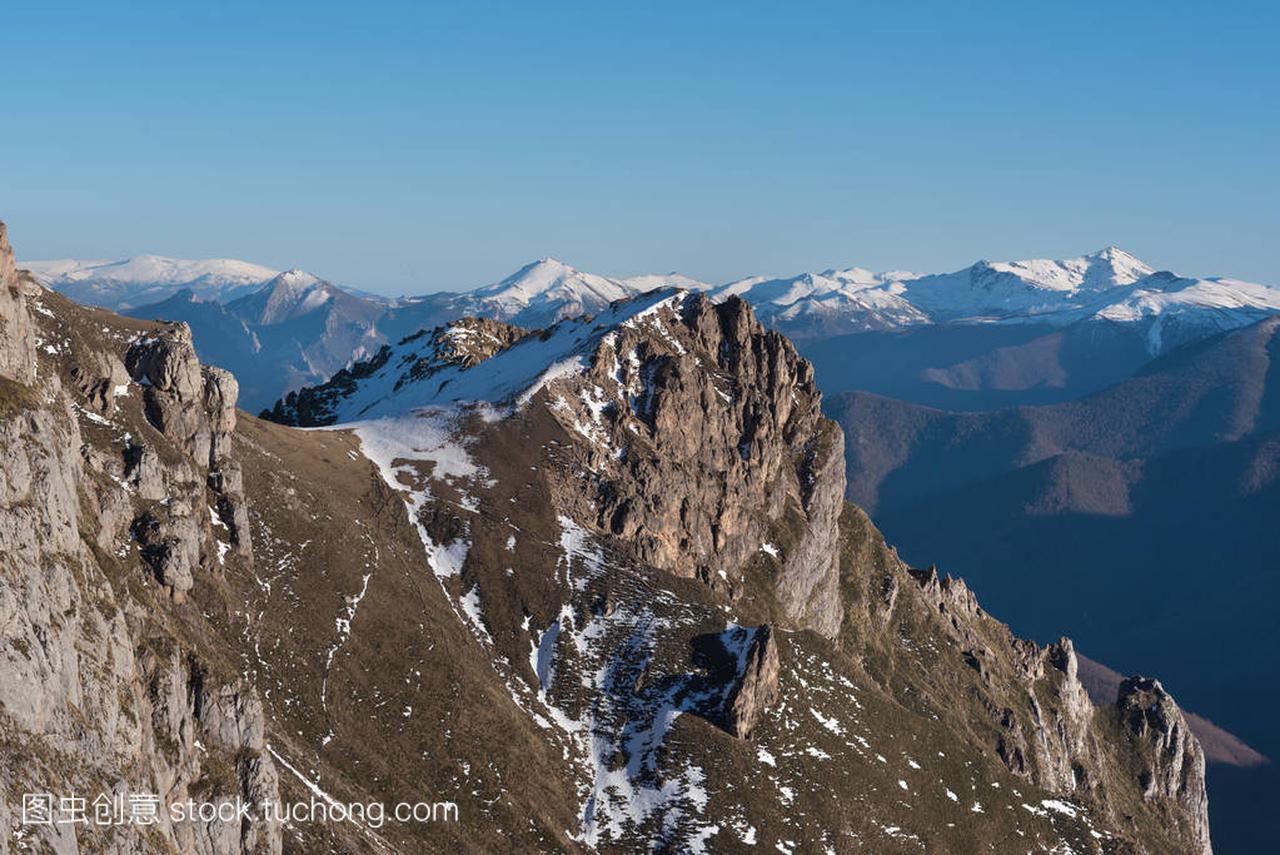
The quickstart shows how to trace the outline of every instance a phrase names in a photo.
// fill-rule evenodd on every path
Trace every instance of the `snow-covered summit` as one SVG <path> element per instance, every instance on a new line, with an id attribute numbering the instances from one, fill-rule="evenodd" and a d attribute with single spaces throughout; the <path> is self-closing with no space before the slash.
<path id="1" fill-rule="evenodd" d="M 1154 272 L 1153 268 L 1126 252 L 1115 247 L 1109 247 L 1093 254 L 1062 260 L 1040 259 L 1006 262 L 980 261 L 960 271 L 916 277 L 905 282 L 903 297 L 937 321 L 977 318 L 1000 320 L 1035 318 L 1057 314 L 1062 321 L 1082 309 L 1101 294 L 1129 286 Z"/>
<path id="2" fill-rule="evenodd" d="M 70 259 L 22 262 L 22 266 L 30 270 L 42 283 L 79 301 L 115 308 L 127 308 L 161 300 L 183 289 L 190 289 L 199 299 L 225 301 L 253 290 L 277 275 L 278 271 L 245 261 L 227 258 L 190 260 L 153 255 L 141 255 L 121 260 L 88 260 Z"/>
<path id="3" fill-rule="evenodd" d="M 467 316 L 494 318 L 529 329 L 544 328 L 566 318 L 603 313 L 611 303 L 661 288 L 676 288 L 705 293 L 718 302 L 736 294 L 752 304 L 761 320 L 795 339 L 950 323 L 1044 323 L 1060 326 L 1091 320 L 1130 324 L 1160 316 L 1211 329 L 1232 328 L 1280 311 L 1280 289 L 1226 278 L 1188 278 L 1161 271 L 1114 245 L 1095 252 L 1065 259 L 983 260 L 953 272 L 925 274 L 896 270 L 879 272 L 855 266 L 781 276 L 753 276 L 714 286 L 677 272 L 618 277 L 585 272 L 555 257 L 540 258 L 497 282 L 477 288 L 388 301 L 336 287 L 298 268 L 282 273 L 235 259 L 184 260 L 145 255 L 121 261 L 47 261 L 28 264 L 42 281 L 80 301 L 125 310 L 161 301 L 185 288 L 202 300 L 237 304 L 240 315 L 261 324 L 276 324 L 341 300 L 357 323 L 375 330 L 386 313 L 396 315 L 388 324 L 399 335 Z"/>
<path id="4" fill-rule="evenodd" d="M 23 266 L 31 270 L 41 281 L 51 285 L 57 282 L 78 282 L 94 279 L 102 281 L 138 284 L 161 284 L 202 282 L 212 285 L 239 285 L 261 283 L 275 276 L 278 271 L 242 260 L 222 258 L 216 259 L 186 260 L 154 255 L 140 255 L 118 261 L 64 259 L 65 260 L 23 262 Z"/>
<path id="5" fill-rule="evenodd" d="M 1176 341 L 1238 328 L 1280 312 L 1280 289 L 1238 280 L 1217 277 L 1204 279 L 1183 277 L 1167 272 L 1158 272 L 1140 280 L 1120 298 L 1106 303 L 1093 312 L 1092 319 L 1124 324 L 1147 323 L 1148 350 L 1155 356 L 1168 346 L 1167 333 L 1170 323 L 1178 326 Z"/>
<path id="6" fill-rule="evenodd" d="M 855 267 L 842 270 L 828 270 L 822 273 L 804 273 L 789 278 L 773 279 L 752 276 L 711 290 L 710 295 L 716 301 L 737 295 L 752 304 L 763 321 L 786 329 L 789 334 L 799 338 L 864 330 L 897 328 L 928 322 L 928 317 L 901 297 L 901 278 L 912 274 L 889 273 L 881 274 Z"/>
<path id="7" fill-rule="evenodd" d="M 250 318 L 256 323 L 264 326 L 282 323 L 309 313 L 331 302 L 340 291 L 329 283 L 305 271 L 295 268 L 277 275 L 256 291 L 229 304 L 229 308 L 241 317 Z"/>
<path id="8" fill-rule="evenodd" d="M 1049 290 L 1070 293 L 1085 291 L 1100 292 L 1131 284 L 1155 272 L 1154 268 L 1118 247 L 1110 246 L 1095 253 L 1065 260 L 1037 259 L 1008 262 L 978 262 L 995 272 L 1012 275 L 1031 285 Z"/>
<path id="9" fill-rule="evenodd" d="M 620 280 L 580 271 L 557 258 L 547 257 L 531 263 L 501 281 L 472 291 L 470 296 L 478 310 L 493 317 L 525 326 L 543 326 L 563 318 L 598 312 L 612 302 L 633 295 L 638 292 Z"/>

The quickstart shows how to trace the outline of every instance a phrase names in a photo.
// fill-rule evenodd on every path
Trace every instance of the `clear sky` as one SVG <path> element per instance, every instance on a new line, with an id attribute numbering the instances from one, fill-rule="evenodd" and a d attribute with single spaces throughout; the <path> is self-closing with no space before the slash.
<path id="1" fill-rule="evenodd" d="M 615 275 L 677 270 L 711 281 L 855 265 L 878 269 L 953 270 L 980 258 L 1062 257 L 1116 243 L 1159 267 L 1280 284 L 1280 12 L 1276 3 L 668 3 L 58 2 L 5 3 L 0 57 L 0 208 L 21 258 L 119 257 L 146 252 L 183 257 L 232 256 L 280 267 L 300 266 L 339 283 L 390 293 L 469 287 L 499 279 L 533 258 L 553 254 L 584 269 Z"/>

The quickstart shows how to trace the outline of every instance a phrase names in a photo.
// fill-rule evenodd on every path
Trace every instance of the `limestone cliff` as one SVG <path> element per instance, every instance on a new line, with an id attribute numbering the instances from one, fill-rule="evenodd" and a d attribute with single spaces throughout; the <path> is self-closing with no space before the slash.
<path id="1" fill-rule="evenodd" d="M 218 542 L 210 531 L 209 495 L 205 483 L 210 457 L 187 459 L 195 425 L 208 422 L 211 434 L 226 427 L 225 412 L 234 406 L 234 389 L 213 408 L 202 405 L 179 420 L 157 418 L 149 424 L 138 399 L 144 392 L 123 373 L 124 330 L 111 331 L 87 311 L 72 307 L 17 271 L 0 223 L 0 307 L 6 332 L 0 339 L 0 614 L 0 784 L 9 797 L 0 803 L 1 849 L 8 851 L 11 829 L 25 847 L 57 852 L 173 850 L 204 853 L 280 852 L 280 829 L 268 823 L 174 822 L 162 811 L 154 824 L 87 825 L 83 824 L 23 825 L 11 813 L 24 793 L 86 798 L 155 795 L 172 802 L 198 792 L 215 803 L 241 796 L 257 802 L 278 798 L 275 767 L 263 747 L 264 716 L 253 690 L 201 643 L 200 622 L 162 593 L 183 594 L 218 565 Z M 185 378 L 194 368 L 170 354 L 166 362 Z M 141 568 L 149 564 L 163 589 L 151 583 Z"/>
<path id="2" fill-rule="evenodd" d="M 587 492 L 577 482 L 564 485 L 558 500 L 578 518 L 631 544 L 640 560 L 681 575 L 694 576 L 734 597 L 744 595 L 746 566 L 765 549 L 776 557 L 772 589 L 790 621 L 833 637 L 841 622 L 836 551 L 845 480 L 841 431 L 822 417 L 812 368 L 783 336 L 762 327 L 747 304 L 736 297 L 716 305 L 700 295 L 682 295 L 663 302 L 604 336 L 592 354 L 588 371 L 553 387 L 553 414 L 585 441 L 574 446 L 590 476 Z"/>

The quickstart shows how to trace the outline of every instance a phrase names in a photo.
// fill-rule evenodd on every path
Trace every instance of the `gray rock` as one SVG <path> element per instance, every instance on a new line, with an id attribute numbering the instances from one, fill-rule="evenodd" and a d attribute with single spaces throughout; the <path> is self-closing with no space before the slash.
<path id="1" fill-rule="evenodd" d="M 1180 709 L 1157 680 L 1143 677 L 1132 677 L 1121 683 L 1116 704 L 1122 725 L 1133 740 L 1137 762 L 1138 778 L 1145 799 L 1156 807 L 1190 839 L 1196 842 L 1200 853 L 1211 852 L 1205 784 L 1205 758 L 1199 743 L 1192 734 Z"/>
<path id="2" fill-rule="evenodd" d="M 602 338 L 586 374 L 556 383 L 551 411 L 566 426 L 585 469 L 595 474 L 585 490 L 580 479 L 563 484 L 558 498 L 574 516 L 632 544 L 641 560 L 680 575 L 699 577 L 712 586 L 742 587 L 746 565 L 772 540 L 780 553 L 772 591 L 795 626 L 811 628 L 831 638 L 838 632 L 842 613 L 835 556 L 844 486 L 844 460 L 840 431 L 822 417 L 812 369 L 785 338 L 761 326 L 746 303 L 735 298 L 716 305 L 700 295 L 685 295 Z"/>
<path id="3" fill-rule="evenodd" d="M 56 373 L 34 371 L 27 286 L 14 288 L 12 257 L 0 231 L 0 310 L 6 325 L 0 344 L 0 371 L 7 379 L 40 385 L 0 409 L 0 614 L 0 747 L 0 785 L 6 792 L 153 793 L 168 798 L 186 794 L 215 761 L 233 769 L 230 791 L 215 796 L 278 800 L 278 781 L 271 758 L 263 753 L 264 717 L 254 690 L 241 684 L 210 688 L 190 637 L 176 631 L 165 605 L 117 574 L 138 572 L 136 558 L 117 559 L 130 521 L 158 579 L 179 595 L 189 589 L 207 542 L 207 486 L 189 461 L 173 462 L 180 447 L 203 470 L 210 458 L 189 440 L 202 430 L 222 434 L 234 427 L 234 383 L 186 364 L 178 351 L 141 354 L 139 376 L 165 386 L 154 399 L 180 416 L 158 420 L 177 447 L 163 451 L 134 443 L 127 448 L 85 442 L 73 406 L 114 414 L 110 385 L 122 380 L 120 359 L 91 349 L 64 384 Z M 106 832 L 58 825 L 29 828 L 25 843 L 35 850 L 61 852 L 189 851 L 221 855 L 281 851 L 280 829 L 260 822 L 174 827 L 163 814 L 161 823 L 149 829 L 126 825 Z M 230 460 L 220 462 L 229 494 L 240 489 L 238 470 Z M 13 818 L 7 805 L 0 810 L 6 829 Z"/>
<path id="4" fill-rule="evenodd" d="M 726 706 L 726 725 L 728 730 L 740 739 L 750 738 L 764 710 L 777 704 L 781 698 L 779 686 L 780 663 L 776 640 L 769 624 L 757 628 L 745 658 L 746 664 L 730 694 Z"/>
<path id="5" fill-rule="evenodd" d="M 152 569 L 158 581 L 169 589 L 178 601 L 182 601 L 194 585 L 194 573 L 200 563 L 202 537 L 200 525 L 188 506 L 173 501 L 170 506 L 158 505 L 134 520 L 132 531 L 144 560 Z"/>
<path id="6" fill-rule="evenodd" d="M 26 286 L 21 282 L 15 266 L 14 255 L 8 241 L 7 227 L 0 221 L 0 375 L 22 383 L 31 383 L 35 378 L 36 345 L 33 324 L 23 296 L 24 287 L 39 287 L 32 284 Z"/>

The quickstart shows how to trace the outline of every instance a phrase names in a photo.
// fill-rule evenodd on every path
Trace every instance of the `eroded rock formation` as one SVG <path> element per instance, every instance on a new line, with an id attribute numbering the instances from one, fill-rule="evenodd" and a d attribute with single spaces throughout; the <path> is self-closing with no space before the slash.
<path id="1" fill-rule="evenodd" d="M 555 410 L 567 427 L 590 440 L 577 446 L 594 488 L 585 493 L 578 484 L 566 485 L 561 498 L 574 515 L 634 546 L 641 561 L 742 594 L 745 566 L 765 550 L 773 555 L 773 592 L 791 621 L 832 637 L 842 621 L 836 555 L 844 483 L 843 436 L 822 414 L 812 369 L 784 337 L 761 326 L 746 303 L 735 298 L 716 305 L 700 295 L 678 295 L 603 337 L 584 376 L 564 382 L 569 390 L 555 394 Z"/>
<path id="2" fill-rule="evenodd" d="M 191 590 L 197 568 L 213 562 L 205 485 L 193 465 L 176 457 L 200 433 L 198 412 L 156 419 L 160 433 L 117 438 L 101 414 L 115 414 L 128 381 L 118 354 L 89 348 L 83 330 L 53 319 L 39 331 L 51 348 L 37 369 L 33 310 L 47 297 L 33 280 L 17 272 L 0 223 L 0 394 L 0 650 L 0 784 L 7 793 L 52 793 L 91 800 L 97 795 L 154 794 L 172 803 L 197 790 L 210 799 L 279 800 L 274 765 L 264 750 L 262 710 L 253 691 L 235 675 L 207 668 L 200 646 L 169 612 L 169 600 L 150 596 L 147 581 L 129 559 L 132 528 L 143 551 L 163 545 L 154 565 L 161 583 L 176 594 Z M 281 851 L 280 828 L 263 822 L 177 824 L 161 811 L 155 824 L 21 826 L 27 843 L 55 852 L 100 851 L 138 852 L 162 848 L 213 855 Z M 153 376 L 173 389 L 193 379 L 191 366 L 165 356 Z M 229 430 L 225 413 L 235 405 L 233 385 L 207 430 Z M 18 821 L 7 798 L 0 805 L 5 847 Z"/>
<path id="3" fill-rule="evenodd" d="M 750 737 L 764 711 L 780 701 L 779 678 L 781 669 L 777 645 L 770 625 L 764 625 L 755 632 L 749 646 L 744 655 L 744 668 L 731 692 L 726 705 L 726 720 L 729 731 L 739 738 L 745 739 Z"/>

